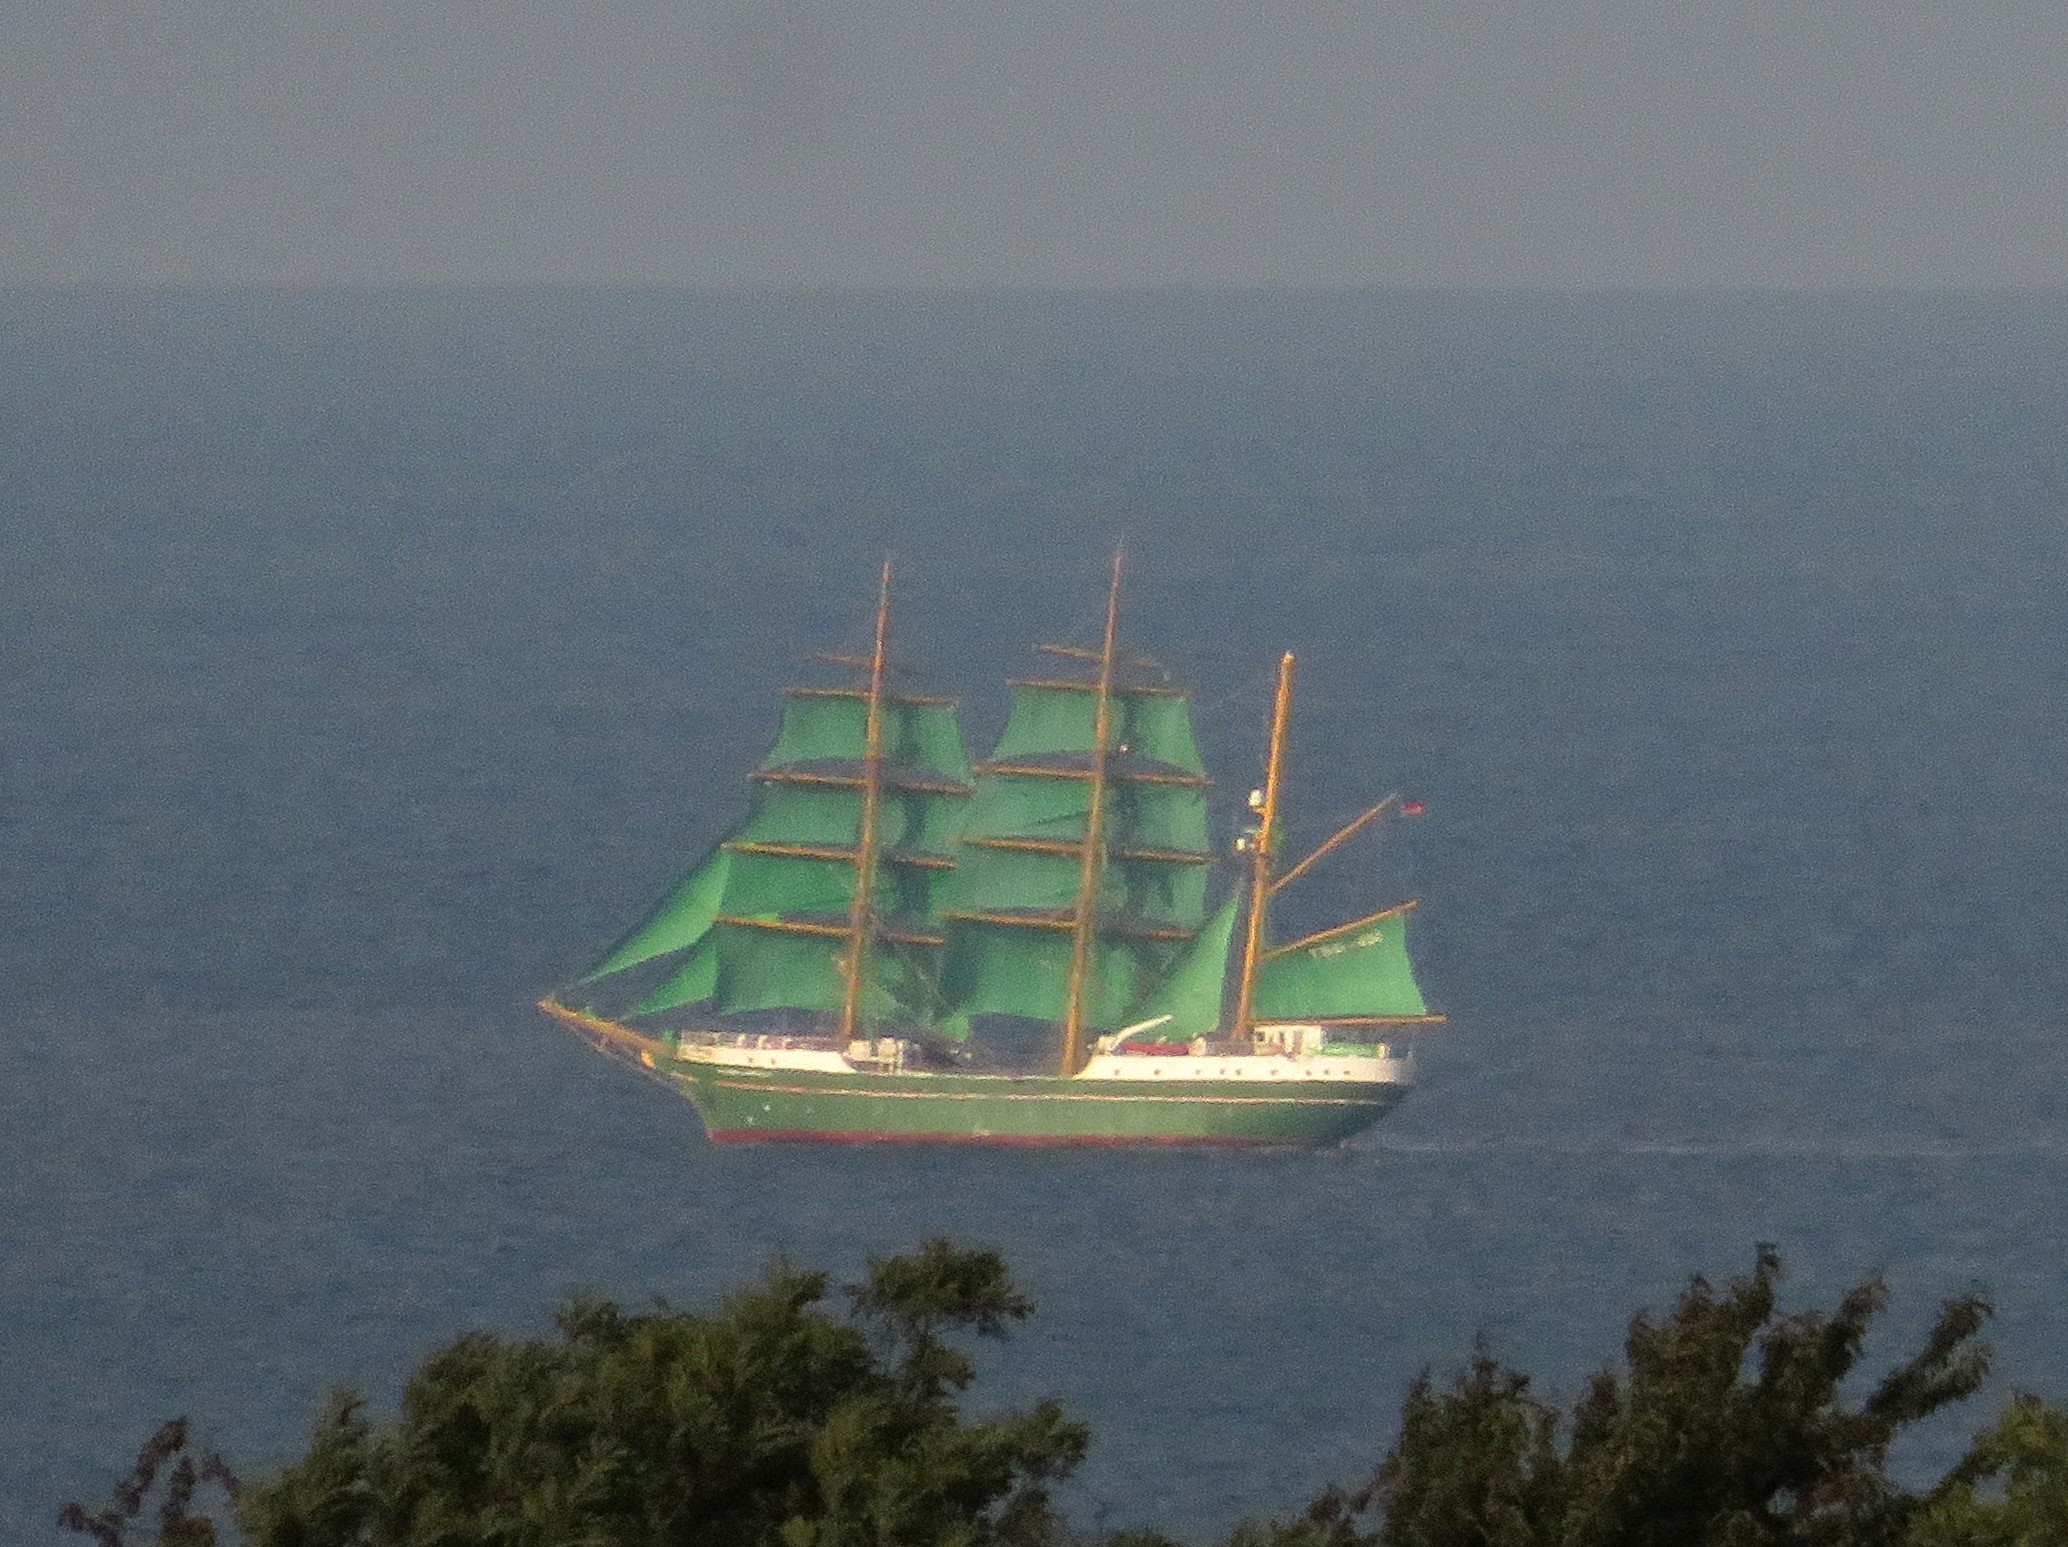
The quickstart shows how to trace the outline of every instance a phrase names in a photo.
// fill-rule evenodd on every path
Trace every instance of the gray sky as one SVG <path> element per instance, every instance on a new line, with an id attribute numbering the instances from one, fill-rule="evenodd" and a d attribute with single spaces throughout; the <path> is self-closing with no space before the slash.
<path id="1" fill-rule="evenodd" d="M 1374 0 L 1367 4 L 1211 0 L 675 0 L 0 0 L 0 282 L 637 281 L 780 284 L 1259 283 L 2014 286 L 2068 283 L 2068 4 L 1860 0 Z"/>

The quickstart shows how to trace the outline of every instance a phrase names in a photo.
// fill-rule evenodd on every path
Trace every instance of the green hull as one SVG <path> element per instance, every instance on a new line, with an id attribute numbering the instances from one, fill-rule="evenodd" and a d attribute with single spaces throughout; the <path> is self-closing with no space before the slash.
<path id="1" fill-rule="evenodd" d="M 667 1080 L 692 1100 L 714 1142 L 796 1141 L 970 1143 L 1036 1145 L 1326 1145 L 1338 1143 L 1367 1128 L 1399 1102 L 1408 1087 L 1393 1083 L 1316 1082 L 1265 1094 L 1246 1081 L 1187 1081 L 1181 1091 L 1161 1082 L 942 1074 L 849 1074 L 676 1063 L 664 1067 Z"/>
<path id="2" fill-rule="evenodd" d="M 599 1050 L 669 1084 L 693 1103 L 714 1142 L 977 1143 L 1003 1145 L 1208 1145 L 1321 1146 L 1340 1143 L 1373 1124 L 1406 1095 L 1406 1083 L 1340 1080 L 1286 1082 L 1266 1091 L 1256 1081 L 1071 1079 L 1058 1076 L 890 1073 L 760 1068 L 676 1058 L 673 1047 L 629 1028 L 546 1000 L 539 1006 Z"/>

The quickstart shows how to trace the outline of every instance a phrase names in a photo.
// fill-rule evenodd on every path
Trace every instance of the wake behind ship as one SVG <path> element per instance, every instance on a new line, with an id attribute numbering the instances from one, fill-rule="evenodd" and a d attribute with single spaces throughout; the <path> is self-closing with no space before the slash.
<path id="1" fill-rule="evenodd" d="M 789 688 L 775 745 L 752 776 L 753 811 L 585 974 L 540 1002 L 546 1013 L 688 1096 L 712 1139 L 1023 1144 L 1330 1144 L 1368 1127 L 1400 1100 L 1411 1084 L 1415 1032 L 1443 1019 L 1426 1008 L 1405 946 L 1409 901 L 1279 945 L 1269 930 L 1272 897 L 1351 836 L 1401 807 L 1393 795 L 1369 808 L 1300 863 L 1280 873 L 1281 786 L 1295 659 L 1282 657 L 1263 776 L 1236 842 L 1236 875 L 1216 894 L 1205 774 L 1185 695 L 1155 662 L 1119 650 L 1120 560 L 1115 558 L 1100 648 L 1040 647 L 1061 664 L 1050 674 L 1014 681 L 1007 725 L 988 762 L 969 764 L 953 701 L 891 683 L 889 565 L 882 574 L 870 655 L 819 658 L 856 675 L 840 685 Z"/>

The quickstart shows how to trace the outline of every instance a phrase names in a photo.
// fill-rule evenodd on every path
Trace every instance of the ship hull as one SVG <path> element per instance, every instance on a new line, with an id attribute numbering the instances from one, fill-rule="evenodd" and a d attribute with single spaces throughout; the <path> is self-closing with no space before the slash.
<path id="1" fill-rule="evenodd" d="M 1307 1062 L 1267 1058 L 1162 1059 L 1097 1057 L 1078 1077 L 857 1069 L 836 1054 L 722 1044 L 678 1048 L 624 1026 L 547 1001 L 540 1006 L 596 1048 L 687 1096 L 714 1143 L 803 1142 L 1033 1146 L 1325 1146 L 1342 1142 L 1369 1127 L 1399 1103 L 1409 1088 L 1407 1059 L 1359 1059 L 1338 1055 Z"/>
<path id="2" fill-rule="evenodd" d="M 1137 1145 L 1317 1146 L 1338 1143 L 1369 1127 L 1400 1101 L 1407 1087 L 1399 1084 L 1335 1084 L 1262 1092 L 1240 1082 L 1087 1081 L 1053 1077 L 755 1070 L 679 1063 L 665 1077 L 693 1103 L 715 1142 L 949 1143 L 1034 1146 Z"/>

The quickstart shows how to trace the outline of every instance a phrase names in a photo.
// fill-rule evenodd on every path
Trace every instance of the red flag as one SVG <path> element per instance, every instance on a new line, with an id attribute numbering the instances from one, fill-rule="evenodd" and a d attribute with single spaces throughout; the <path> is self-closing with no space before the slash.
<path id="1" fill-rule="evenodd" d="M 1424 814 L 1426 808 L 1424 803 L 1416 800 L 1411 800 L 1401 803 L 1401 812 L 1403 816 L 1418 816 Z"/>

